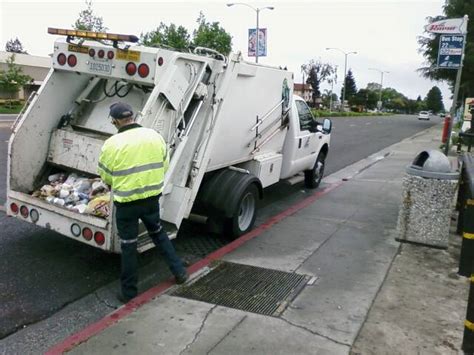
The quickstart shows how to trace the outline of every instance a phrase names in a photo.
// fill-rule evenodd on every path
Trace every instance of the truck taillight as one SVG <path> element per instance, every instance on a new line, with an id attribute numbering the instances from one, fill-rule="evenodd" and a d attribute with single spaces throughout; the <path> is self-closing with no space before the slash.
<path id="1" fill-rule="evenodd" d="M 23 205 L 23 206 L 20 207 L 20 213 L 22 217 L 27 218 L 28 218 L 29 214 L 29 211 L 27 207 Z"/>
<path id="2" fill-rule="evenodd" d="M 19 208 L 17 204 L 15 203 L 11 203 L 10 205 L 10 209 L 12 213 L 16 215 L 17 213 L 18 215 L 19 209 Z"/>
<path id="3" fill-rule="evenodd" d="M 138 73 L 140 77 L 144 78 L 148 76 L 149 74 L 149 69 L 148 65 L 144 64 L 140 64 L 138 68 Z"/>
<path id="4" fill-rule="evenodd" d="M 126 70 L 127 74 L 131 76 L 136 74 L 137 68 L 135 64 L 135 63 L 132 62 L 128 62 L 126 66 Z"/>
<path id="5" fill-rule="evenodd" d="M 158 65 L 161 66 L 163 65 L 164 61 L 163 57 L 159 57 L 158 60 Z"/>
<path id="6" fill-rule="evenodd" d="M 95 55 L 95 49 L 91 48 L 89 50 L 89 55 L 90 57 L 94 57 Z"/>
<path id="7" fill-rule="evenodd" d="M 93 234 L 92 230 L 86 227 L 82 231 L 82 235 L 84 238 L 85 239 L 89 241 L 92 239 L 93 235 Z"/>
<path id="8" fill-rule="evenodd" d="M 100 58 L 104 58 L 105 53 L 104 50 L 103 51 L 102 49 L 98 51 L 98 57 Z"/>
<path id="9" fill-rule="evenodd" d="M 67 59 L 65 54 L 64 53 L 60 53 L 57 57 L 57 60 L 58 64 L 62 66 L 66 64 Z"/>
<path id="10" fill-rule="evenodd" d="M 114 52 L 112 51 L 108 51 L 107 56 L 108 59 L 111 60 L 114 58 Z"/>
<path id="11" fill-rule="evenodd" d="M 102 245 L 105 243 L 105 237 L 103 233 L 101 232 L 96 232 L 94 235 L 94 239 L 97 244 L 101 246 Z"/>
<path id="12" fill-rule="evenodd" d="M 72 54 L 68 56 L 67 61 L 69 66 L 72 67 L 76 66 L 77 62 L 77 57 L 74 55 Z"/>

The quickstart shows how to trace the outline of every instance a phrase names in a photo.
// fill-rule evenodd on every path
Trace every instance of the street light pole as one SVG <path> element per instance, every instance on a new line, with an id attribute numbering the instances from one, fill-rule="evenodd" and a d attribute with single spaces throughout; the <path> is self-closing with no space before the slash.
<path id="1" fill-rule="evenodd" d="M 256 63 L 258 63 L 259 53 L 259 14 L 261 10 L 265 10 L 266 9 L 270 10 L 274 10 L 274 7 L 270 6 L 265 7 L 261 8 L 256 8 L 246 3 L 242 3 L 238 2 L 240 3 L 228 3 L 227 6 L 230 7 L 236 5 L 241 5 L 246 6 L 250 8 L 256 12 L 256 37 L 255 46 L 256 44 L 255 53 L 255 59 Z"/>
<path id="2" fill-rule="evenodd" d="M 369 68 L 369 70 L 372 70 L 380 72 L 381 76 L 381 79 L 379 91 L 379 97 L 380 107 L 377 108 L 380 110 L 381 110 L 382 106 L 382 97 L 383 79 L 384 73 L 390 73 L 389 71 L 385 71 L 375 68 Z"/>
<path id="3" fill-rule="evenodd" d="M 256 8 L 256 44 L 255 57 L 256 63 L 258 63 L 259 51 L 259 15 L 260 9 L 258 8 Z"/>
<path id="4" fill-rule="evenodd" d="M 353 54 L 357 54 L 357 52 L 355 51 L 350 52 L 346 52 L 338 48 L 326 48 L 326 50 L 337 50 L 344 54 L 345 58 L 344 71 L 343 90 L 342 95 L 342 102 L 341 107 L 343 111 L 344 107 L 346 90 L 346 85 L 347 65 L 347 59 L 348 55 Z"/>

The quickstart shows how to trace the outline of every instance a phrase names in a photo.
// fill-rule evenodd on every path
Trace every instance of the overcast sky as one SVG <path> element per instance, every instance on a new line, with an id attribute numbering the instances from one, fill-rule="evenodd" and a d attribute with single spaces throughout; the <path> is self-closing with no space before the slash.
<path id="1" fill-rule="evenodd" d="M 335 47 L 347 52 L 358 51 L 356 55 L 348 55 L 348 68 L 352 69 L 358 88 L 365 88 L 368 82 L 380 82 L 381 74 L 368 68 L 374 68 L 391 72 L 384 75 L 383 87 L 391 87 L 413 99 L 420 95 L 424 98 L 431 87 L 437 85 L 441 89 L 447 110 L 451 107 L 450 92 L 446 84 L 433 82 L 422 78 L 416 71 L 423 63 L 423 57 L 418 52 L 417 36 L 422 35 L 427 16 L 441 15 L 445 0 L 365 0 L 273 1 L 263 2 L 245 2 L 255 7 L 273 6 L 274 10 L 264 10 L 260 12 L 260 27 L 268 30 L 268 56 L 258 58 L 261 63 L 287 67 L 295 73 L 295 82 L 302 82 L 301 65 L 313 59 L 337 65 L 339 80 L 334 89 L 339 95 L 344 71 L 344 55 L 338 51 L 326 51 L 326 47 Z M 241 50 L 247 59 L 247 38 L 248 28 L 255 28 L 256 12 L 245 6 L 226 7 L 226 1 L 125 1 L 94 0 L 93 5 L 94 15 L 102 17 L 109 32 L 140 35 L 156 28 L 160 22 L 182 25 L 191 33 L 196 27 L 196 20 L 201 10 L 209 21 L 217 21 L 232 35 L 233 51 Z M 4 50 L 6 42 L 10 39 L 18 37 L 29 54 L 45 56 L 52 52 L 55 37 L 47 34 L 47 27 L 71 28 L 77 18 L 80 11 L 86 8 L 85 1 L 20 1 L 0 0 L 0 48 Z M 329 86 L 324 84 L 322 90 Z"/>

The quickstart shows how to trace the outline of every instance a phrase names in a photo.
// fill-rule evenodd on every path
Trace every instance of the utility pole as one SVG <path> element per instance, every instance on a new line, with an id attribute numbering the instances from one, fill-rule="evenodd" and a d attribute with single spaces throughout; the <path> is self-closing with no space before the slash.
<path id="1" fill-rule="evenodd" d="M 375 68 L 369 68 L 369 70 L 372 70 L 380 72 L 381 76 L 380 86 L 379 91 L 379 98 L 377 107 L 380 111 L 382 107 L 382 95 L 383 81 L 384 73 L 390 73 L 389 71 L 385 71 Z"/>
<path id="2" fill-rule="evenodd" d="M 347 59 L 348 55 L 353 54 L 357 54 L 357 52 L 355 51 L 350 52 L 346 52 L 338 48 L 326 48 L 326 50 L 337 50 L 344 54 L 345 58 L 344 67 L 344 73 L 343 88 L 342 99 L 341 110 L 344 110 L 345 97 L 346 91 L 346 85 L 347 65 Z"/>

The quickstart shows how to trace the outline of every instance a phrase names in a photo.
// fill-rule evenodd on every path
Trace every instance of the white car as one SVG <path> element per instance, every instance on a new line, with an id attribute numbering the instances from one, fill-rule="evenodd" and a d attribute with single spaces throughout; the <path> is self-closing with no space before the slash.
<path id="1" fill-rule="evenodd" d="M 428 111 L 420 111 L 418 115 L 418 119 L 421 120 L 428 120 L 430 119 L 430 115 Z"/>

